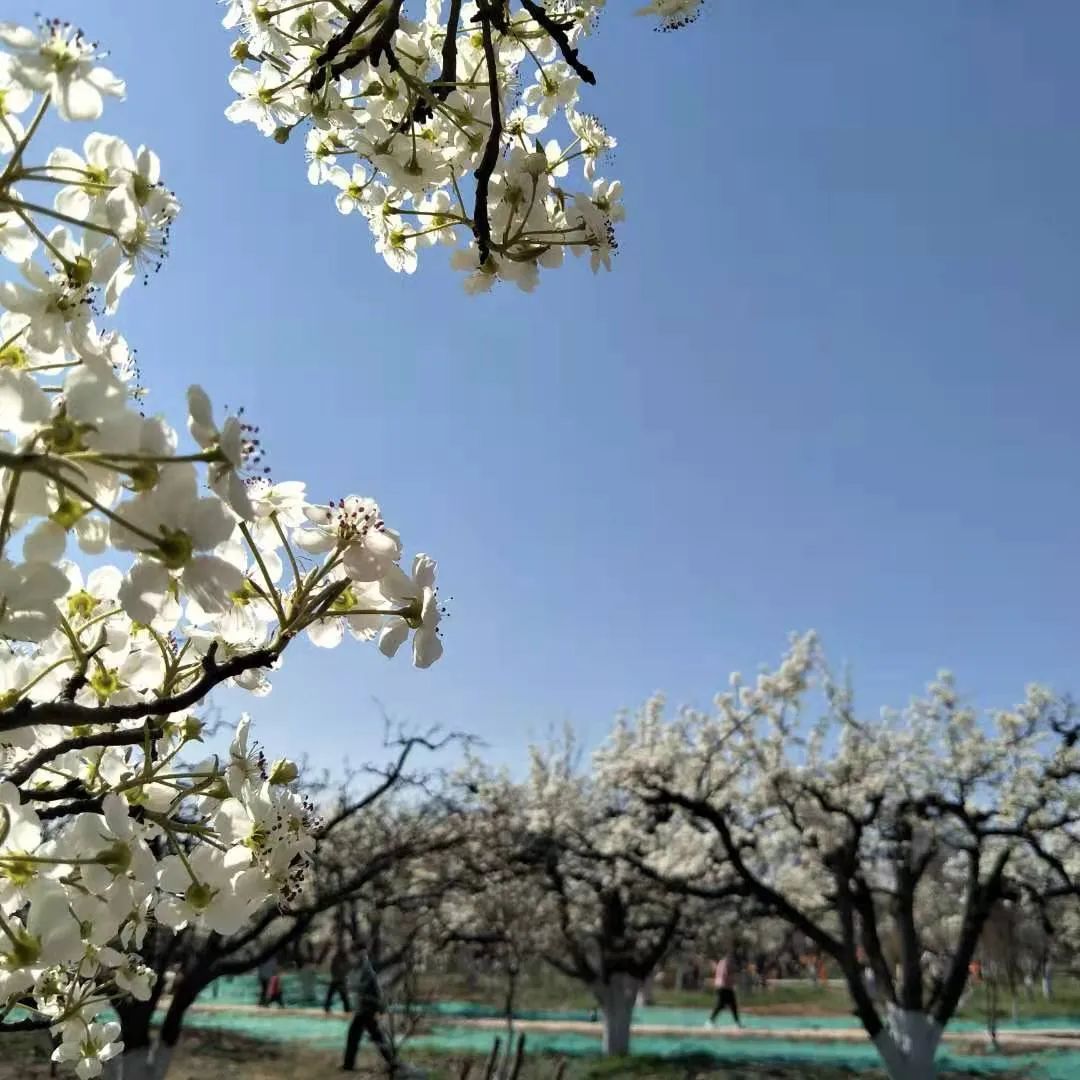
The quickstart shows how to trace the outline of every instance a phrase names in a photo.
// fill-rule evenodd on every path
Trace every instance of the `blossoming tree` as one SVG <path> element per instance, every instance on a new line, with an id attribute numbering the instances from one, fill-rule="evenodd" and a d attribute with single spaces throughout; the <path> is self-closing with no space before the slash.
<path id="1" fill-rule="evenodd" d="M 637 718 L 622 721 L 598 760 L 605 783 L 621 787 L 674 826 L 685 824 L 688 840 L 657 850 L 651 864 L 676 890 L 703 896 L 741 892 L 798 929 L 841 968 L 858 1015 L 893 1080 L 932 1079 L 936 1047 L 964 991 L 970 963 L 995 904 L 1009 892 L 1076 898 L 1080 890 L 1080 726 L 1070 704 L 1033 685 L 1020 705 L 984 719 L 961 702 L 950 675 L 943 674 L 901 714 L 886 712 L 873 721 L 858 717 L 849 690 L 831 680 L 813 635 L 797 638 L 780 667 L 747 685 L 736 675 L 711 714 L 686 709 L 674 721 L 665 720 L 663 699 L 654 698 Z M 812 724 L 800 711 L 814 686 L 824 695 L 824 718 Z M 925 944 L 933 932 L 941 964 L 932 971 L 924 961 Z M 898 971 L 886 961 L 886 935 L 898 943 Z M 873 969 L 873 994 L 864 967 Z"/>
<path id="2" fill-rule="evenodd" d="M 615 250 L 615 225 L 624 218 L 621 183 L 605 179 L 601 170 L 616 141 L 598 120 L 578 108 L 582 86 L 597 81 L 580 52 L 603 10 L 606 0 L 427 0 L 413 18 L 406 0 L 310 0 L 228 0 L 223 25 L 239 34 L 230 52 L 238 64 L 228 80 L 238 96 L 225 113 L 233 122 L 254 124 L 261 133 L 283 144 L 303 130 L 308 181 L 335 189 L 338 211 L 366 218 L 377 250 L 394 271 L 413 273 L 423 247 L 446 245 L 470 292 L 489 290 L 497 280 L 508 280 L 527 292 L 535 288 L 541 270 L 561 266 L 566 252 L 588 256 L 594 271 L 607 267 Z M 636 11 L 667 31 L 693 22 L 705 0 L 653 0 Z"/>
<path id="3" fill-rule="evenodd" d="M 649 842 L 642 814 L 612 788 L 599 783 L 576 768 L 576 756 L 570 741 L 547 748 L 531 747 L 532 766 L 527 780 L 517 785 L 506 776 L 480 772 L 470 780 L 480 810 L 474 827 L 482 829 L 488 851 L 496 856 L 505 873 L 492 877 L 494 888 L 506 881 L 503 903 L 531 894 L 532 928 L 529 941 L 518 952 L 532 951 L 561 973 L 584 984 L 595 997 L 602 1019 L 604 1053 L 623 1054 L 629 1051 L 631 1018 L 639 990 L 678 939 L 685 901 L 621 856 L 623 852 Z"/>
<path id="4" fill-rule="evenodd" d="M 369 954 L 377 969 L 393 968 L 408 953 L 412 940 L 392 944 L 378 931 L 399 909 L 420 904 L 427 896 L 410 884 L 416 865 L 455 848 L 463 838 L 462 828 L 434 793 L 417 800 L 432 778 L 428 772 L 414 770 L 416 751 L 442 749 L 456 739 L 413 735 L 394 740 L 394 757 L 385 767 L 362 770 L 371 786 L 359 793 L 354 777 L 330 800 L 311 798 L 322 811 L 310 830 L 313 843 L 307 873 L 284 905 L 271 896 L 236 931 L 223 932 L 191 922 L 178 930 L 159 924 L 150 926 L 137 952 L 154 976 L 146 1000 L 113 993 L 113 1006 L 119 1017 L 128 1075 L 143 1057 L 152 1054 L 155 1079 L 165 1076 L 190 1006 L 215 979 L 251 971 L 268 958 L 288 951 L 306 936 L 321 934 L 329 949 L 345 942 L 350 930 L 358 936 L 361 914 L 366 914 Z M 166 975 L 171 971 L 169 998 L 157 1033 L 153 1029 L 153 1016 L 166 990 Z M 234 742 L 231 757 L 247 754 L 246 748 Z"/>
<path id="5" fill-rule="evenodd" d="M 193 386 L 188 395 L 187 441 L 163 417 L 143 415 L 136 364 L 125 340 L 106 324 L 131 282 L 159 267 L 179 207 L 153 151 L 92 130 L 77 149 L 38 147 L 50 114 L 64 122 L 94 122 L 125 85 L 101 64 L 97 47 L 69 25 L 49 20 L 36 29 L 0 23 L 0 252 L 21 275 L 0 283 L 0 960 L 0 1031 L 47 1026 L 59 1037 L 56 1060 L 73 1063 L 80 1078 L 96 1077 L 121 1051 L 117 1025 L 96 1019 L 110 997 L 147 998 L 153 976 L 137 955 L 150 923 L 232 934 L 273 897 L 285 902 L 299 888 L 313 845 L 310 808 L 295 791 L 296 767 L 285 760 L 267 763 L 248 751 L 244 723 L 229 758 L 186 764 L 203 730 L 193 711 L 217 685 L 231 684 L 261 695 L 288 645 L 303 634 L 320 646 L 370 639 L 391 656 L 411 634 L 414 663 L 425 668 L 441 655 L 433 561 L 418 554 L 409 573 L 401 568 L 402 544 L 372 499 L 351 496 L 323 505 L 310 503 L 303 482 L 274 483 L 258 475 L 259 447 L 254 430 L 233 415 L 218 424 L 206 392 Z"/>

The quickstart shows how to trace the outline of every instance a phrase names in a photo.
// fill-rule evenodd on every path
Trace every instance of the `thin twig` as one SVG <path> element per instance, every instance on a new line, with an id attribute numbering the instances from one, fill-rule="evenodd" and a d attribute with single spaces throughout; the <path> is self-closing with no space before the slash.
<path id="1" fill-rule="evenodd" d="M 340 53 L 350 45 L 365 21 L 378 5 L 381 0 L 367 0 L 352 16 L 341 30 L 329 40 L 322 54 L 316 62 L 315 69 L 308 82 L 308 91 L 314 93 L 323 87 L 332 72 L 333 63 Z"/>
<path id="2" fill-rule="evenodd" d="M 71 737 L 39 751 L 9 773 L 5 780 L 17 786 L 27 781 L 38 768 L 68 752 L 98 747 L 135 745 L 143 741 L 146 726 L 143 727 L 96 733 Z M 161 726 L 150 722 L 151 732 L 155 736 L 160 734 Z"/>
<path id="3" fill-rule="evenodd" d="M 532 0 L 522 0 L 522 6 L 532 17 L 557 43 L 566 62 L 585 82 L 591 85 L 596 85 L 596 75 L 579 58 L 579 53 L 570 43 L 566 30 L 568 25 L 559 22 L 551 16 L 538 4 Z"/>
<path id="4" fill-rule="evenodd" d="M 432 97 L 444 102 L 456 87 L 457 81 L 457 36 L 461 13 L 462 0 L 450 0 L 446 33 L 442 49 L 442 65 L 439 77 L 430 86 Z M 429 101 L 422 98 L 417 102 L 412 119 L 421 124 L 433 116 L 434 111 Z"/>

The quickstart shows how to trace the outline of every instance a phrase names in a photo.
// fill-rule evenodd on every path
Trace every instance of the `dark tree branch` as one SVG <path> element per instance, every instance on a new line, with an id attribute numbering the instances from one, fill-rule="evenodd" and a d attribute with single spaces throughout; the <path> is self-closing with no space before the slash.
<path id="1" fill-rule="evenodd" d="M 79 690 L 87 683 L 86 674 L 91 660 L 103 649 L 107 642 L 106 631 L 102 629 L 95 645 L 86 651 L 83 655 L 77 671 L 67 680 L 59 696 L 59 700 L 65 702 L 73 702 Z"/>
<path id="2" fill-rule="evenodd" d="M 98 708 L 60 701 L 33 704 L 25 698 L 11 708 L 0 711 L 0 730 L 6 731 L 29 725 L 113 725 L 150 716 L 164 716 L 187 709 L 197 704 L 217 685 L 249 670 L 272 666 L 292 636 L 286 634 L 277 645 L 236 656 L 220 665 L 215 662 L 216 644 L 212 645 L 203 662 L 204 675 L 181 693 L 158 699 Z"/>
<path id="3" fill-rule="evenodd" d="M 851 892 L 851 898 L 860 921 L 861 941 L 876 980 L 891 1001 L 896 1002 L 896 991 L 891 970 L 886 961 L 881 943 L 873 897 L 863 881 L 857 875 L 854 879 L 855 888 Z"/>
<path id="4" fill-rule="evenodd" d="M 17 786 L 26 782 L 40 767 L 70 751 L 100 747 L 110 747 L 142 744 L 149 725 L 151 737 L 156 738 L 161 732 L 161 727 L 150 722 L 136 729 L 123 729 L 110 732 L 101 732 L 71 737 L 39 751 L 9 773 L 6 780 Z M 56 817 L 62 815 L 55 812 L 58 808 L 52 808 L 53 812 L 43 811 L 42 816 Z"/>
<path id="5" fill-rule="evenodd" d="M 0 1022 L 0 1034 L 33 1032 L 47 1030 L 53 1022 L 47 1018 L 28 1018 L 18 1021 L 8 1021 Z"/>
<path id="6" fill-rule="evenodd" d="M 875 1038 L 884 1026 L 868 992 L 856 959 L 854 912 L 855 906 L 845 873 L 837 872 L 836 877 L 838 883 L 836 908 L 840 923 L 842 940 L 845 946 L 841 954 L 837 957 L 861 1022 L 870 1038 Z"/>
<path id="7" fill-rule="evenodd" d="M 66 818 L 79 813 L 100 813 L 104 796 L 99 796 L 73 800 L 69 802 L 50 806 L 38 812 L 39 820 L 53 820 Z"/>
<path id="8" fill-rule="evenodd" d="M 441 70 L 435 85 L 430 86 L 431 94 L 440 101 L 445 101 L 456 87 L 457 79 L 457 34 L 460 23 L 462 0 L 450 0 L 446 35 L 441 52 L 442 60 Z M 412 118 L 419 123 L 423 123 L 432 116 L 434 111 L 429 101 L 422 98 L 417 103 Z"/>
<path id="9" fill-rule="evenodd" d="M 558 45 L 565 61 L 583 81 L 591 85 L 596 85 L 596 75 L 580 60 L 578 51 L 570 43 L 566 30 L 570 24 L 561 23 L 551 16 L 534 0 L 522 0 L 522 6 L 530 15 L 552 38 Z"/>
<path id="10" fill-rule="evenodd" d="M 332 78 L 336 78 L 366 60 L 376 66 L 384 55 L 392 69 L 397 70 L 400 66 L 392 47 L 392 39 L 400 25 L 400 14 L 404 0 L 391 0 L 388 12 L 370 39 L 358 49 L 350 49 L 366 19 L 378 7 L 381 0 L 366 0 L 362 7 L 349 19 L 341 31 L 330 40 L 317 62 L 308 83 L 308 91 L 315 94 Z"/>
<path id="11" fill-rule="evenodd" d="M 85 787 L 82 782 L 76 779 L 71 779 L 58 788 L 36 789 L 27 789 L 21 792 L 23 801 L 53 802 L 73 798 L 90 798 L 91 794 Z"/>
<path id="12" fill-rule="evenodd" d="M 366 20 L 379 4 L 380 0 L 368 0 L 348 19 L 344 27 L 328 41 L 323 53 L 318 59 L 308 83 L 308 92 L 315 93 L 324 86 L 331 74 L 340 74 L 340 71 L 334 71 L 335 63 L 340 64 L 337 58 L 353 41 Z M 350 64 L 341 70 L 346 70 Z"/>
<path id="13" fill-rule="evenodd" d="M 474 232 L 477 241 L 480 267 L 484 266 L 490 256 L 491 232 L 488 201 L 490 181 L 500 153 L 503 130 L 497 60 L 493 40 L 492 25 L 495 17 L 492 7 L 492 0 L 481 0 L 477 17 L 481 25 L 485 63 L 487 69 L 491 116 L 491 126 L 481 160 L 474 174 L 476 184 L 474 218 Z"/>
<path id="14" fill-rule="evenodd" d="M 980 861 L 976 852 L 970 856 L 969 871 L 960 936 L 951 963 L 932 1010 L 935 1020 L 943 1027 L 949 1022 L 958 1004 L 967 981 L 971 961 L 994 904 L 1000 895 L 1005 867 L 1010 853 L 1006 850 L 999 854 L 985 883 L 980 881 Z"/>
<path id="15" fill-rule="evenodd" d="M 924 1006 L 920 940 L 915 921 L 915 902 L 918 879 L 911 862 L 911 847 L 913 843 L 913 835 L 910 822 L 904 821 L 901 827 L 895 862 L 897 893 L 895 904 L 895 919 L 900 938 L 901 967 L 902 975 L 899 990 L 899 1003 L 901 1008 L 907 1011 L 922 1011 Z"/>
<path id="16" fill-rule="evenodd" d="M 355 802 L 347 804 L 317 830 L 316 839 L 325 839 L 337 826 L 374 803 L 400 782 L 405 774 L 405 766 L 411 755 L 420 748 L 433 752 L 439 751 L 454 742 L 469 742 L 469 737 L 463 733 L 452 732 L 438 740 L 433 740 L 433 730 L 426 735 L 407 736 L 396 740 L 394 744 L 400 748 L 396 759 L 385 772 L 378 773 L 382 776 L 381 782 Z"/>
<path id="17" fill-rule="evenodd" d="M 829 954 L 839 961 L 843 951 L 842 943 L 779 893 L 755 875 L 745 863 L 739 846 L 735 842 L 725 815 L 706 801 L 689 797 L 668 789 L 654 787 L 647 801 L 654 803 L 665 803 L 676 806 L 692 816 L 697 816 L 711 824 L 719 836 L 727 858 L 733 869 L 746 886 L 746 891 L 772 910 L 781 915 Z"/>

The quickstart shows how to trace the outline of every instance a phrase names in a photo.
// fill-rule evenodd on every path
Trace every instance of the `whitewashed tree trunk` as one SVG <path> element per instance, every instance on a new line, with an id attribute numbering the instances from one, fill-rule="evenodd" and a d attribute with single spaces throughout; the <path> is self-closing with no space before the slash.
<path id="1" fill-rule="evenodd" d="M 894 1009 L 891 1013 L 887 1024 L 873 1040 L 885 1067 L 890 1080 L 934 1080 L 937 1076 L 935 1058 L 942 1031 L 938 1024 L 924 1013 Z"/>
<path id="2" fill-rule="evenodd" d="M 603 1054 L 608 1055 L 626 1055 L 629 1051 L 631 1026 L 636 997 L 641 984 L 640 980 L 623 973 L 617 973 L 605 984 L 594 986 L 593 991 L 602 1012 Z"/>
<path id="3" fill-rule="evenodd" d="M 644 980 L 639 989 L 636 996 L 636 1007 L 644 1007 L 651 1006 L 655 1003 L 654 992 L 654 977 L 651 975 Z"/>
<path id="4" fill-rule="evenodd" d="M 127 1051 L 106 1063 L 104 1067 L 103 1080 L 164 1080 L 167 1074 L 174 1048 L 159 1044 Z"/>

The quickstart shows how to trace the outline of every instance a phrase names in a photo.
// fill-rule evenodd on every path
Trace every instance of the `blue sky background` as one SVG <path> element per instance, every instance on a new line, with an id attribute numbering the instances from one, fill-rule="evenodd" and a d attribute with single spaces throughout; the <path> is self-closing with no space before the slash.
<path id="1" fill-rule="evenodd" d="M 152 405 L 181 420 L 185 385 L 195 380 L 261 425 L 276 479 L 304 478 L 319 501 L 351 492 L 376 496 L 409 548 L 434 554 L 451 604 L 444 661 L 426 673 L 363 646 L 323 653 L 305 644 L 292 649 L 270 697 L 250 704 L 268 748 L 330 765 L 371 756 L 382 737 L 376 698 L 400 722 L 466 728 L 488 740 L 495 758 L 519 763 L 525 740 L 569 720 L 590 744 L 602 736 L 613 714 L 663 687 L 674 701 L 705 704 L 731 671 L 778 658 L 790 629 L 818 628 L 835 663 L 850 662 L 864 707 L 902 703 L 943 665 L 986 705 L 1011 704 L 1032 679 L 1078 690 L 1078 556 L 1080 165 L 1076 120 L 1080 7 L 1070 0 L 1022 4 L 997 0 L 710 0 L 708 16 L 683 34 L 658 35 L 614 2 L 586 56 L 601 78 L 584 102 L 621 140 L 607 175 L 624 181 L 628 213 L 613 274 L 595 277 L 578 261 L 548 276 L 532 297 L 507 289 L 468 299 L 441 252 L 428 252 L 416 277 L 394 276 L 373 252 L 366 226 L 336 214 L 329 189 L 308 187 L 299 139 L 284 148 L 225 121 L 229 39 L 213 3 L 101 0 L 47 13 L 83 20 L 128 83 L 128 102 L 108 108 L 100 128 L 155 147 L 184 206 L 167 266 L 147 290 L 131 290 L 119 324 L 138 349 Z M 40 4 L 8 1 L 5 16 L 29 21 Z"/>

